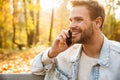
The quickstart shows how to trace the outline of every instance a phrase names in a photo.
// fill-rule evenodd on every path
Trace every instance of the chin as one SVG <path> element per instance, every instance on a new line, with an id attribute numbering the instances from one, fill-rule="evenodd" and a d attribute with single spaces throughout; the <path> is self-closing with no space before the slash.
<path id="1" fill-rule="evenodd" d="M 73 38 L 72 41 L 74 43 L 80 43 L 81 45 L 81 39 Z"/>

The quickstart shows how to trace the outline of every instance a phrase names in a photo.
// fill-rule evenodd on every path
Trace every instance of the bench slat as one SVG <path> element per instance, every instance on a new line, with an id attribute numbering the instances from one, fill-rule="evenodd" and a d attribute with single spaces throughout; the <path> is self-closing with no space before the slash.
<path id="1" fill-rule="evenodd" d="M 21 74 L 17 73 L 18 74 L 14 73 L 16 74 L 0 74 L 0 80 L 44 80 L 44 76 L 35 75 L 31 73 L 19 73 Z"/>

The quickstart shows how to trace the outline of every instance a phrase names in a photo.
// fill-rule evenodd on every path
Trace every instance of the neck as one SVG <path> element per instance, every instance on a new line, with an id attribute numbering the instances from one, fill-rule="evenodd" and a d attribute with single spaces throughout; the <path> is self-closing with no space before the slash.
<path id="1" fill-rule="evenodd" d="M 97 35 L 92 38 L 91 39 L 87 44 L 83 44 L 83 50 L 87 56 L 95 58 L 99 58 L 100 52 L 103 42 L 103 37 L 102 33 L 98 35 Z"/>

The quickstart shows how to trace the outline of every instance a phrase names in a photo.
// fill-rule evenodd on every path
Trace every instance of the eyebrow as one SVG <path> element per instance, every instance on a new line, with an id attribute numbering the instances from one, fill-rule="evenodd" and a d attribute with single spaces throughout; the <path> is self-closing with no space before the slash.
<path id="1" fill-rule="evenodd" d="M 76 19 L 74 20 L 79 19 L 83 19 L 83 18 L 79 16 L 77 17 L 73 17 L 73 19 Z M 72 19 L 72 18 L 69 18 L 70 22 Z"/>

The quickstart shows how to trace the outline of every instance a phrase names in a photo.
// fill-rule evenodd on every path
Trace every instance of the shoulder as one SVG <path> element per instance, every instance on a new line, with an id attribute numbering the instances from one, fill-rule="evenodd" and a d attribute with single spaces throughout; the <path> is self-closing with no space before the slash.
<path id="1" fill-rule="evenodd" d="M 120 42 L 115 41 L 111 40 L 109 40 L 110 42 L 110 49 L 120 54 Z"/>
<path id="2" fill-rule="evenodd" d="M 75 44 L 73 45 L 66 50 L 59 54 L 57 58 L 64 60 L 68 60 L 72 58 L 77 56 L 78 53 L 81 49 L 81 44 Z"/>
<path id="3" fill-rule="evenodd" d="M 114 41 L 110 41 L 110 57 L 111 61 L 110 59 L 111 63 L 111 65 L 112 63 L 114 67 L 115 67 L 119 66 L 120 68 L 120 42 Z"/>

